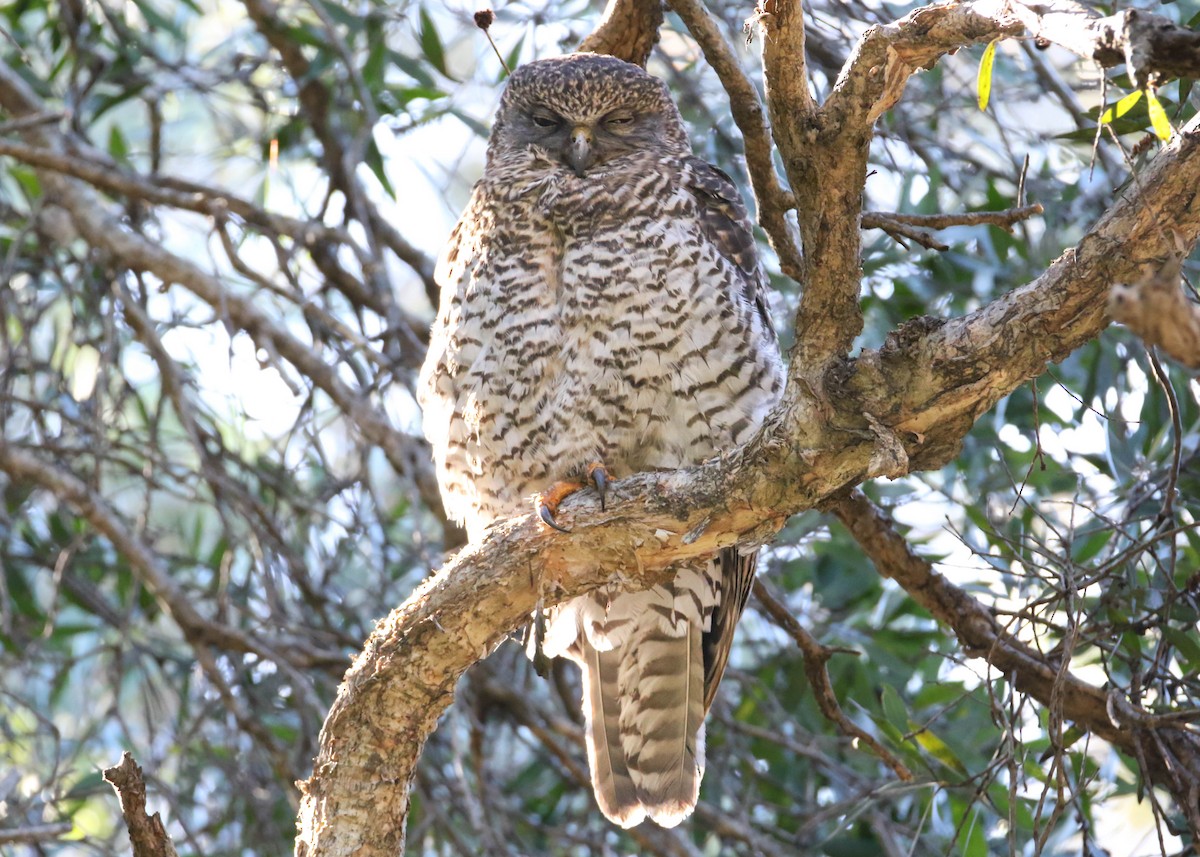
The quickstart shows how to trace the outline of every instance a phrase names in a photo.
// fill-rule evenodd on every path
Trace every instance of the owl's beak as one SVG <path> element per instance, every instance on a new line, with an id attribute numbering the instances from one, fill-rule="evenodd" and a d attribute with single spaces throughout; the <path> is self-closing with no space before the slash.
<path id="1" fill-rule="evenodd" d="M 594 137 L 590 128 L 581 125 L 574 127 L 571 133 L 566 155 L 566 159 L 578 177 L 584 177 L 588 168 L 594 163 L 595 159 L 593 149 Z"/>

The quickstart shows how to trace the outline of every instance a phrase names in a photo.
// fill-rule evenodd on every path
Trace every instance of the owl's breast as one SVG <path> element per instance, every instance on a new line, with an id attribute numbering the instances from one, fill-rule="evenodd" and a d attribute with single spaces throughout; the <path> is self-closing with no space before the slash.
<path id="1" fill-rule="evenodd" d="M 600 459 L 616 479 L 640 470 L 675 467 L 701 460 L 743 438 L 773 394 L 754 391 L 779 359 L 759 349 L 750 314 L 731 303 L 730 268 L 703 239 L 686 195 L 660 170 L 648 177 L 603 168 L 582 178 L 561 170 L 510 183 L 490 199 L 487 234 L 470 257 L 458 262 L 456 295 L 444 317 L 442 372 L 454 378 L 445 388 L 446 418 L 425 425 L 432 440 L 445 436 L 448 478 L 459 472 L 468 520 L 485 521 L 526 507 L 530 495 Z"/>

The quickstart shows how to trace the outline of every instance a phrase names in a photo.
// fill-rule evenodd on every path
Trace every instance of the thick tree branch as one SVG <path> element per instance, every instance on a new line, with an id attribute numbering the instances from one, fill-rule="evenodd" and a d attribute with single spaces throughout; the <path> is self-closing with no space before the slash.
<path id="1" fill-rule="evenodd" d="M 610 55 L 634 64 L 645 67 L 654 45 L 658 40 L 658 30 L 663 20 L 661 0 L 609 0 L 599 25 L 579 46 L 579 50 Z"/>
<path id="2" fill-rule="evenodd" d="M 423 743 L 452 697 L 457 679 L 469 665 L 489 653 L 534 610 L 601 586 L 617 568 L 632 588 L 657 582 L 683 559 L 707 554 L 736 542 L 762 542 L 788 517 L 878 473 L 880 446 L 899 448 L 911 467 L 935 467 L 952 457 L 974 420 L 1007 393 L 1104 329 L 1104 284 L 1134 272 L 1139 260 L 1163 252 L 1162 221 L 1194 240 L 1200 229 L 1200 134 L 1195 123 L 1160 154 L 1075 249 L 1065 254 L 1039 279 L 961 320 L 915 323 L 898 332 L 880 352 L 869 352 L 833 377 L 840 385 L 835 420 L 824 419 L 788 396 L 755 442 L 707 463 L 678 472 L 637 474 L 611 487 L 606 511 L 584 493 L 566 501 L 559 518 L 573 533 L 548 532 L 528 515 L 494 525 L 483 543 L 468 546 L 378 626 L 347 675 L 321 734 L 321 748 L 302 800 L 298 855 L 395 854 L 403 845 L 410 784 Z M 371 783 L 370 800 L 364 800 L 362 783 Z"/>
<path id="3" fill-rule="evenodd" d="M 1097 17 L 1091 10 L 1070 0 L 1053 0 L 1047 3 L 1010 3 L 1008 7 L 1034 37 L 1063 47 L 1106 68 L 1125 64 L 1136 87 L 1143 88 L 1166 79 L 1200 77 L 1200 33 L 1181 27 L 1168 18 L 1145 10 L 1128 9 L 1106 17 Z"/>
<path id="4" fill-rule="evenodd" d="M 892 25 L 872 27 L 865 33 L 840 74 L 826 103 L 818 108 L 794 77 L 805 71 L 792 54 L 803 48 L 802 21 L 798 3 L 776 0 L 763 6 L 774 14 L 760 16 L 764 47 L 764 66 L 775 137 L 793 190 L 805 252 L 804 291 L 796 321 L 797 339 L 792 355 L 793 374 L 804 373 L 805 386 L 823 398 L 824 377 L 832 362 L 847 354 L 862 325 L 859 297 L 861 278 L 859 229 L 851 228 L 861 213 L 868 156 L 875 120 L 899 99 L 910 74 L 935 62 L 941 55 L 964 46 L 1022 30 L 1015 20 L 978 13 L 971 4 L 953 3 L 919 9 Z"/>
<path id="5" fill-rule="evenodd" d="M 859 234 L 846 226 L 860 212 L 868 152 L 875 121 L 899 100 L 909 77 L 919 69 L 931 67 L 941 56 L 967 46 L 1028 32 L 1041 39 L 1063 44 L 1083 56 L 1094 57 L 1106 65 L 1127 61 L 1137 80 L 1172 71 L 1193 72 L 1197 35 L 1157 17 L 1133 11 L 1099 20 L 1091 11 L 1063 0 L 1048 7 L 984 0 L 948 3 L 919 9 L 893 24 L 868 29 L 843 68 L 825 104 L 816 108 L 803 77 L 803 21 L 799 4 L 784 0 L 763 0 L 756 18 L 763 32 L 765 74 L 774 133 L 794 195 L 805 251 L 803 280 L 805 288 L 796 322 L 797 340 L 792 356 L 793 373 L 805 373 L 806 385 L 821 397 L 824 375 L 832 361 L 847 353 L 862 324 L 858 301 L 860 285 Z"/>

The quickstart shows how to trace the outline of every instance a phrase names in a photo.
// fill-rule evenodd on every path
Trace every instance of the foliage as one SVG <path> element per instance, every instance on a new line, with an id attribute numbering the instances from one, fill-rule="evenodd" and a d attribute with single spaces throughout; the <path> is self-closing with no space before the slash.
<path id="1" fill-rule="evenodd" d="M 0 438 L 39 462 L 35 473 L 7 469 L 0 512 L 0 829 L 68 821 L 70 834 L 35 850 L 57 854 L 126 852 L 117 801 L 97 773 L 129 748 L 150 775 L 151 796 L 182 854 L 283 854 L 291 850 L 297 793 L 339 678 L 373 623 L 439 564 L 456 531 L 441 520 L 411 393 L 432 308 L 431 260 L 481 166 L 481 147 L 504 73 L 462 4 L 138 0 L 19 0 L 0 10 L 0 57 L 32 89 L 72 147 L 54 174 L 90 167 L 130 180 L 121 188 L 81 174 L 121 209 L 121 227 L 218 276 L 221 297 L 118 256 L 78 230 L 53 183 L 16 149 L 0 150 Z M 517 640 L 474 668 L 423 758 L 408 840 L 418 854 L 794 853 L 831 855 L 1162 854 L 1191 840 L 1165 795 L 1146 793 L 1137 764 L 1014 689 L 872 567 L 846 532 L 814 512 L 790 521 L 759 572 L 822 643 L 854 650 L 829 662 L 831 684 L 847 715 L 905 761 L 917 777 L 909 784 L 821 716 L 793 640 L 752 604 L 713 716 L 702 807 L 679 833 L 613 830 L 593 808 L 577 722 L 578 678 L 560 663 L 547 682 L 533 674 Z M 984 415 L 951 466 L 868 487 L 922 553 L 986 604 L 1021 638 L 1060 654 L 1063 667 L 1193 724 L 1200 704 L 1200 385 L 1114 328 Z M 882 122 L 873 153 L 867 208 L 910 213 L 997 211 L 1036 201 L 1046 213 L 1009 231 L 962 225 L 942 232 L 948 251 L 920 250 L 878 231 L 865 234 L 862 347 L 874 347 L 909 318 L 959 316 L 1036 277 L 1100 214 L 1147 153 L 1128 155 L 1129 143 L 1193 116 L 1200 102 L 1185 81 L 1150 94 L 1146 114 L 1116 79 L 1104 91 L 1070 59 L 1003 42 L 989 55 L 987 113 L 976 109 L 979 56 L 954 56 L 910 82 L 908 95 Z M 669 15 L 650 69 L 670 82 L 700 154 L 746 182 L 727 98 L 679 21 Z M 504 6 L 492 31 L 509 64 L 572 49 L 596 21 L 585 2 Z M 908 8 L 814 0 L 809 34 L 816 91 L 826 94 L 857 33 Z M 771 306 L 786 343 L 797 300 L 796 285 L 776 274 Z M 711 4 L 731 41 L 738 41 L 746 6 Z M 118 529 L 68 499 L 62 478 L 74 479 Z M 353 404 L 388 411 L 397 430 L 365 429 Z M 27 128 L 0 124 L 0 143 L 19 144 Z M 1187 22 L 1197 6 L 1179 1 L 1160 10 Z M 277 327 L 247 323 L 243 303 Z M 758 58 L 750 46 L 739 57 L 753 72 Z"/>

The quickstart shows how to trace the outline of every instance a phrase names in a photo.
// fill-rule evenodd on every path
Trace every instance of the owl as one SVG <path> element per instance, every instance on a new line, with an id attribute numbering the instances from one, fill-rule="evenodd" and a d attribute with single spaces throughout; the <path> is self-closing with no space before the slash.
<path id="1" fill-rule="evenodd" d="M 728 175 L 693 155 L 681 118 L 664 84 L 638 67 L 608 56 L 582 53 L 527 63 L 510 75 L 489 140 L 485 170 L 436 268 L 441 301 L 420 381 L 419 399 L 446 510 L 476 541 L 491 522 L 535 508 L 550 527 L 566 530 L 556 517 L 562 497 L 590 485 L 603 492 L 609 482 L 639 471 L 672 469 L 701 462 L 750 439 L 781 392 L 784 372 L 763 299 L 764 284 L 745 207 Z M 547 655 L 568 657 L 581 667 L 587 754 L 595 797 L 605 817 L 626 828 L 649 818 L 663 827 L 675 826 L 694 810 L 704 766 L 704 721 L 728 659 L 732 636 L 752 585 L 756 555 L 728 549 L 715 558 L 679 564 L 671 581 L 644 591 L 626 591 L 615 583 L 549 610 L 543 647 Z"/>

